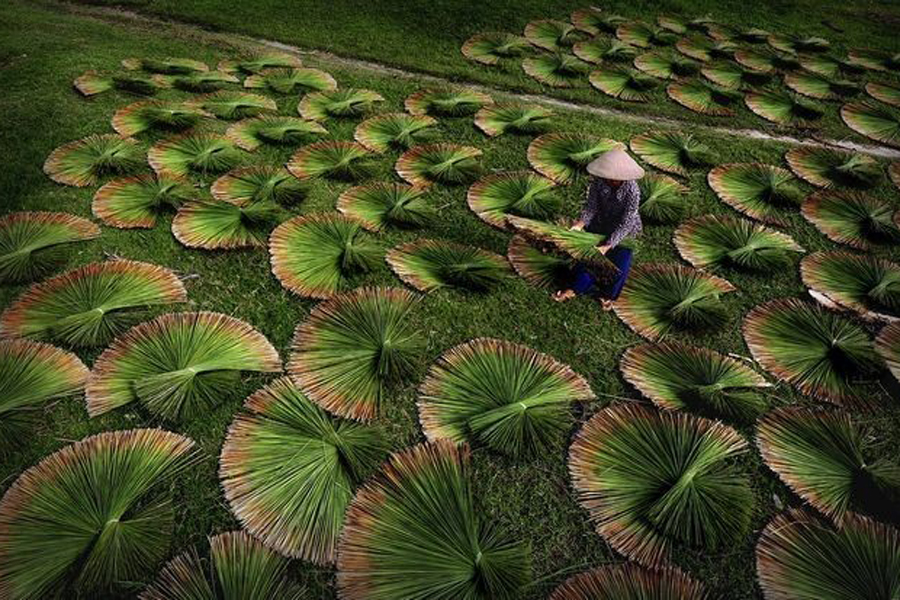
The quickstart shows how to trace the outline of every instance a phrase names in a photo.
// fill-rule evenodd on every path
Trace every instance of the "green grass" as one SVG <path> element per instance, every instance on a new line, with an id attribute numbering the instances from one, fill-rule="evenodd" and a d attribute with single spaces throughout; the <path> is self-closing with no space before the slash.
<path id="1" fill-rule="evenodd" d="M 227 37 L 132 23 L 111 24 L 13 0 L 0 9 L 0 114 L 5 115 L 0 135 L 2 210 L 62 210 L 89 218 L 93 190 L 54 185 L 40 170 L 44 159 L 57 145 L 91 134 L 109 132 L 112 112 L 134 99 L 115 91 L 85 100 L 70 85 L 85 69 L 116 70 L 122 57 L 186 56 L 214 64 L 243 50 Z M 595 301 L 583 297 L 561 305 L 516 277 L 489 293 L 479 295 L 444 289 L 425 296 L 413 323 L 429 341 L 414 379 L 387 403 L 387 413 L 379 420 L 395 450 L 423 440 L 415 409 L 415 388 L 430 365 L 446 350 L 475 336 L 497 337 L 530 346 L 565 363 L 587 378 L 600 399 L 576 411 L 580 424 L 613 397 L 637 397 L 618 375 L 617 362 L 624 348 L 639 341 L 612 313 L 602 312 Z M 593 531 L 572 493 L 566 467 L 568 438 L 537 460 L 508 459 L 479 448 L 473 453 L 474 487 L 486 521 L 496 521 L 533 545 L 536 584 L 529 597 L 542 598 L 569 574 L 618 559 Z M 292 331 L 314 304 L 286 292 L 270 272 L 266 250 L 209 252 L 185 249 L 171 236 L 169 215 L 150 231 L 124 231 L 104 227 L 101 239 L 74 247 L 71 267 L 114 255 L 159 263 L 186 275 L 191 310 L 217 310 L 247 321 L 262 331 L 286 358 Z M 178 489 L 179 518 L 170 554 L 205 545 L 206 536 L 238 527 L 224 501 L 216 475 L 218 455 L 227 428 L 244 398 L 272 377 L 245 374 L 235 395 L 205 416 L 175 428 L 199 442 L 205 457 Z M 70 399 L 50 406 L 25 447 L 0 464 L 0 492 L 6 489 L 21 471 L 67 443 L 100 431 L 158 424 L 149 415 L 133 405 L 89 421 L 81 399 Z M 483 224 L 465 205 L 465 187 L 438 187 L 428 197 L 439 208 L 440 220 L 420 232 L 388 230 L 376 239 L 386 249 L 421 236 L 471 244 L 505 255 L 509 235 Z M 756 304 L 772 298 L 801 295 L 804 291 L 795 267 L 765 277 L 723 272 L 740 290 L 723 298 L 729 317 L 727 326 L 695 341 L 716 350 L 747 355 L 739 330 L 740 319 Z M 738 600 L 760 597 L 755 581 L 752 536 L 719 555 L 679 550 L 676 561 L 718 596 Z M 490 141 L 474 128 L 470 118 L 440 119 L 441 138 L 483 149 L 486 169 L 528 169 L 525 152 L 530 136 L 504 135 Z M 407 7 L 382 14 L 391 24 L 382 35 L 375 24 L 328 28 L 337 40 L 359 37 L 354 48 L 391 49 L 407 16 L 417 37 L 424 25 L 449 32 L 456 21 L 440 21 Z M 331 72 L 341 86 L 377 89 L 386 99 L 381 112 L 401 111 L 403 98 L 420 87 L 411 80 L 376 77 L 309 58 L 305 63 Z M 297 24 L 326 23 L 325 2 L 303 9 L 272 6 L 272 18 L 291 17 L 276 28 L 246 15 L 228 17 L 268 35 L 289 31 L 325 42 L 326 31 Z M 759 531 L 776 511 L 773 493 L 785 503 L 798 504 L 752 452 L 746 459 L 755 497 L 752 528 Z M 779 165 L 786 145 L 699 135 L 721 162 L 761 161 Z M 588 132 L 625 141 L 645 130 L 641 125 L 594 116 L 559 113 L 554 129 Z M 639 242 L 639 261 L 677 262 L 671 237 L 674 226 L 649 226 Z M 472 31 L 498 25 L 483 6 L 474 3 L 465 29 L 423 47 L 423 57 L 451 51 Z M 707 188 L 703 171 L 691 175 L 688 217 L 707 213 L 732 214 Z M 345 184 L 316 181 L 308 198 L 289 211 L 295 214 L 332 210 Z M 795 212 L 789 215 L 788 232 L 810 252 L 835 247 Z M 333 598 L 332 571 L 294 562 L 298 576 L 310 586 L 312 597 Z M 900 443 L 900 416 L 886 410 L 863 417 L 876 425 L 879 439 L 896 454 Z M 561 190 L 568 214 L 577 215 L 585 180 Z M 384 263 L 363 279 L 364 283 L 401 286 Z M 250 155 L 252 162 L 278 164 L 286 161 L 290 151 L 262 150 Z M 326 123 L 335 138 L 349 140 L 358 121 Z M 536 0 L 514 18 L 506 11 L 512 30 L 540 12 Z M 376 179 L 392 179 L 393 153 L 378 160 Z M 9 304 L 25 287 L 0 287 L 0 308 Z M 773 392 L 776 402 L 804 401 L 782 385 Z M 280 114 L 294 114 L 297 98 L 279 97 Z M 896 198 L 896 193 L 884 183 L 875 194 Z M 190 9 L 215 12 L 214 2 L 203 2 Z M 78 352 L 81 358 L 92 363 L 98 352 Z M 160 97 L 182 98 L 184 93 L 167 92 Z M 210 129 L 223 131 L 226 123 L 215 122 Z M 441 3 L 442 15 L 456 14 Z M 415 53 L 394 49 L 394 57 Z M 333 11 L 351 10 L 328 4 Z"/>
<path id="2" fill-rule="evenodd" d="M 691 112 L 666 97 L 664 83 L 651 93 L 651 101 L 645 104 L 617 101 L 592 88 L 583 76 L 577 88 L 562 90 L 540 85 L 523 72 L 518 58 L 491 68 L 465 60 L 459 48 L 473 33 L 499 31 L 521 34 L 528 21 L 550 18 L 566 21 L 573 10 L 596 4 L 586 0 L 488 0 L 480 2 L 461 0 L 385 2 L 304 0 L 301 11 L 289 0 L 258 0 L 254 2 L 232 2 L 228 0 L 76 0 L 83 3 L 125 7 L 146 14 L 199 24 L 210 29 L 235 32 L 384 63 L 462 81 L 472 81 L 523 91 L 544 93 L 566 99 L 648 115 L 670 117 L 733 127 L 738 126 L 808 135 L 812 132 L 776 126 L 750 112 L 740 101 L 733 117 L 708 117 Z M 900 26 L 900 4 L 889 0 L 871 0 L 864 2 L 843 2 L 839 0 L 761 0 L 753 3 L 740 0 L 611 0 L 600 4 L 605 12 L 652 23 L 657 15 L 671 15 L 685 20 L 706 16 L 737 28 L 759 27 L 776 33 L 818 35 L 831 41 L 836 55 L 854 47 L 900 51 L 896 32 Z M 838 114 L 839 103 L 830 102 L 816 129 L 836 138 L 866 140 L 843 125 Z M 898 80 L 880 75 L 874 79 Z M 775 89 L 786 89 L 778 82 Z"/>

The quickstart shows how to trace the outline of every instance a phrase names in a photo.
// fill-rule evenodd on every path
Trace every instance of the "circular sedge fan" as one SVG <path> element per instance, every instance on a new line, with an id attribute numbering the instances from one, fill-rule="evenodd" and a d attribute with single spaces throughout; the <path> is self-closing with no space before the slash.
<path id="1" fill-rule="evenodd" d="M 733 42 L 738 40 L 741 32 L 729 26 L 711 22 L 706 25 L 705 30 L 709 37 L 718 42 Z"/>
<path id="2" fill-rule="evenodd" d="M 555 133 L 545 134 L 536 138 L 530 143 L 527 152 L 527 157 L 530 165 L 541 174 L 558 183 L 565 184 L 572 183 L 591 161 L 604 152 L 612 149 L 624 147 L 621 143 L 614 140 L 599 138 L 591 135 L 578 133 Z"/>
<path id="3" fill-rule="evenodd" d="M 424 89 L 416 92 L 407 97 L 404 102 L 404 107 L 410 114 L 419 116 L 428 114 L 436 116 L 455 117 L 464 116 L 473 114 L 483 107 L 494 104 L 493 100 L 489 95 L 470 89 Z"/>
<path id="4" fill-rule="evenodd" d="M 278 379 L 251 395 L 244 403 L 244 411 L 237 416 L 231 425 L 221 451 L 219 475 L 225 496 L 233 513 L 247 530 L 283 555 L 327 566 L 334 562 L 345 511 L 352 498 L 353 490 L 383 460 L 387 446 L 379 429 L 332 417 L 306 397 L 287 377 Z M 272 470 L 273 462 L 281 466 Z"/>
<path id="5" fill-rule="evenodd" d="M 601 33 L 607 33 L 612 34 L 620 24 L 624 23 L 626 19 L 618 15 L 605 13 L 598 7 L 593 6 L 588 8 L 575 10 L 571 13 L 570 18 L 571 23 L 579 30 L 591 36 L 597 36 Z"/>
<path id="6" fill-rule="evenodd" d="M 868 101 L 864 101 L 842 105 L 840 113 L 842 119 L 849 128 L 866 137 L 891 146 L 900 148 L 900 111 L 889 106 Z"/>
<path id="7" fill-rule="evenodd" d="M 737 33 L 737 39 L 742 42 L 753 44 L 761 44 L 766 42 L 771 33 L 765 29 L 757 28 L 747 28 L 749 29 L 742 30 Z"/>
<path id="8" fill-rule="evenodd" d="M 458 443 L 469 441 L 483 444 L 494 451 L 513 456 L 537 456 L 559 446 L 571 426 L 570 403 L 596 399 L 587 381 L 567 366 L 546 355 L 525 346 L 497 339 L 479 338 L 455 347 L 443 354 L 432 368 L 419 390 L 419 418 L 426 437 L 431 441 L 446 439 Z"/>
<path id="9" fill-rule="evenodd" d="M 321 121 L 331 118 L 355 118 L 370 112 L 376 103 L 385 101 L 383 97 L 374 91 L 362 89 L 347 88 L 336 90 L 317 92 L 308 94 L 303 97 L 298 106 L 298 111 L 301 117 L 308 120 Z"/>
<path id="10" fill-rule="evenodd" d="M 782 216 L 784 210 L 799 205 L 803 197 L 796 180 L 790 172 L 785 169 L 761 163 L 734 163 L 718 166 L 710 171 L 707 178 L 709 185 L 721 200 L 736 210 L 762 222 L 777 225 L 784 225 L 784 220 Z"/>
<path id="11" fill-rule="evenodd" d="M 697 268 L 715 271 L 727 268 L 763 273 L 771 273 L 790 264 L 790 254 L 805 252 L 790 236 L 745 219 L 715 215 L 704 215 L 682 223 L 675 231 L 673 241 L 681 256 Z"/>
<path id="12" fill-rule="evenodd" d="M 265 246 L 270 230 L 282 220 L 284 212 L 274 200 L 261 200 L 237 203 L 215 200 L 199 200 L 183 205 L 179 210 L 172 222 L 172 231 L 175 238 L 186 247 L 211 250 L 216 249 L 221 250 Z"/>
<path id="13" fill-rule="evenodd" d="M 639 49 L 619 40 L 601 37 L 597 37 L 589 40 L 578 42 L 573 46 L 573 53 L 579 58 L 589 63 L 595 64 L 618 63 L 622 64 L 629 63 L 638 55 Z"/>
<path id="14" fill-rule="evenodd" d="M 423 335 L 412 326 L 411 316 L 419 297 L 404 289 L 390 288 L 361 288 L 334 297 L 316 306 L 305 321 L 297 327 L 292 344 L 292 352 L 287 369 L 291 378 L 309 399 L 333 414 L 358 420 L 371 420 L 380 414 L 382 405 L 390 400 L 390 391 L 410 378 L 423 345 Z"/>
<path id="15" fill-rule="evenodd" d="M 594 600 L 606 598 L 621 600 L 644 600 L 650 598 L 670 600 L 707 600 L 708 596 L 701 584 L 676 569 L 649 569 L 634 563 L 624 563 L 617 565 L 598 567 L 571 577 L 555 589 L 548 600 Z"/>
<path id="16" fill-rule="evenodd" d="M 882 167 L 876 159 L 861 153 L 854 153 L 823 147 L 797 147 L 787 152 L 784 157 L 790 168 L 797 176 L 818 187 L 825 188 L 846 186 L 851 187 L 868 188 L 877 185 L 882 178 Z"/>
<path id="17" fill-rule="evenodd" d="M 735 460 L 747 453 L 747 443 L 737 431 L 718 422 L 682 413 L 664 412 L 633 403 L 606 408 L 595 414 L 577 435 L 569 451 L 569 469 L 579 501 L 586 508 L 597 531 L 611 547 L 633 560 L 649 567 L 665 567 L 679 548 L 686 547 L 713 550 L 741 540 L 749 528 L 752 505 L 752 492 L 747 478 L 735 464 Z M 697 502 L 698 495 L 703 497 L 704 502 Z"/>
<path id="18" fill-rule="evenodd" d="M 589 269 L 598 282 L 610 282 L 618 275 L 618 268 L 598 249 L 606 236 L 581 230 L 572 230 L 569 222 L 564 220 L 557 223 L 552 223 L 525 218 L 509 214 L 506 221 L 514 231 L 523 236 L 533 245 L 545 252 L 556 256 L 567 262 L 576 262 Z M 524 275 L 529 280 L 529 275 Z"/>
<path id="19" fill-rule="evenodd" d="M 808 97 L 820 100 L 841 101 L 851 98 L 860 94 L 862 90 L 862 85 L 855 81 L 844 79 L 830 79 L 813 73 L 803 72 L 794 72 L 785 75 L 784 82 L 787 87 L 798 93 Z"/>
<path id="20" fill-rule="evenodd" d="M 204 562 L 194 548 L 178 555 L 167 563 L 157 576 L 154 582 L 141 593 L 140 600 L 170 600 L 174 598 L 278 598 L 284 600 L 302 600 L 308 596 L 307 591 L 288 574 L 288 560 L 245 532 L 235 531 L 214 535 L 209 538 L 209 560 Z"/>
<path id="21" fill-rule="evenodd" d="M 555 290 L 566 289 L 573 279 L 574 270 L 577 264 L 573 259 L 560 253 L 552 252 L 542 245 L 532 246 L 528 238 L 524 235 L 519 234 L 512 237 L 508 247 L 507 257 L 518 275 L 528 283 L 540 289 Z"/>
<path id="22" fill-rule="evenodd" d="M 625 42 L 641 48 L 649 48 L 653 46 L 666 46 L 673 45 L 678 39 L 677 35 L 663 28 L 641 22 L 627 22 L 618 26 L 616 30 L 616 37 Z"/>
<path id="23" fill-rule="evenodd" d="M 22 339 L 0 340 L 0 457 L 5 456 L 7 452 L 29 438 L 29 428 L 44 414 L 40 410 L 46 401 L 76 394 L 82 390 L 89 374 L 87 367 L 74 354 L 46 344 Z"/>
<path id="24" fill-rule="evenodd" d="M 745 69 L 732 63 L 713 63 L 702 67 L 702 73 L 705 78 L 727 90 L 754 90 L 771 82 L 773 76 L 768 72 Z"/>
<path id="25" fill-rule="evenodd" d="M 152 76 L 141 74 L 101 74 L 94 70 L 88 70 L 73 81 L 73 85 L 79 93 L 87 97 L 93 96 L 113 89 L 144 96 L 153 96 L 161 86 Z"/>
<path id="26" fill-rule="evenodd" d="M 658 223 L 674 223 L 678 222 L 687 209 L 686 196 L 688 188 L 671 177 L 652 172 L 647 174 L 638 181 L 638 185 L 641 195 L 640 214 L 642 218 Z"/>
<path id="27" fill-rule="evenodd" d="M 278 69 L 266 70 L 248 77 L 244 81 L 244 87 L 250 89 L 265 89 L 280 94 L 292 94 L 335 90 L 338 86 L 334 78 L 327 72 L 312 68 L 294 68 L 292 69 Z"/>
<path id="28" fill-rule="evenodd" d="M 164 132 L 179 132 L 192 128 L 200 123 L 202 119 L 213 117 L 210 113 L 190 104 L 181 102 L 138 101 L 116 111 L 112 119 L 112 128 L 123 137 L 129 137 L 152 130 Z"/>
<path id="29" fill-rule="evenodd" d="M 6 598 L 87 597 L 99 598 L 123 596 L 167 554 L 175 518 L 171 502 L 174 479 L 188 469 L 197 457 L 195 443 L 188 438 L 160 429 L 133 429 L 101 433 L 63 447 L 28 469 L 13 482 L 0 501 L 0 592 Z"/>
<path id="30" fill-rule="evenodd" d="M 221 119 L 234 120 L 257 116 L 263 113 L 277 111 L 277 106 L 274 100 L 257 94 L 237 91 L 220 91 L 200 96 L 186 103 L 190 106 L 197 107 Z"/>
<path id="31" fill-rule="evenodd" d="M 68 261 L 70 255 L 67 244 L 94 239 L 100 236 L 100 229 L 93 223 L 86 219 L 65 213 L 47 212 L 13 212 L 0 217 L 0 283 L 22 283 L 35 280 L 51 273 Z"/>
<path id="32" fill-rule="evenodd" d="M 217 67 L 218 70 L 228 72 L 239 72 L 247 74 L 251 74 L 258 73 L 267 69 L 282 68 L 297 68 L 302 67 L 302 63 L 299 58 L 291 54 L 283 53 L 265 52 L 238 59 L 231 59 L 220 61 Z"/>
<path id="33" fill-rule="evenodd" d="M 134 173 L 145 164 L 144 152 L 136 141 L 116 135 L 105 134 L 91 136 L 64 145 L 54 150 L 45 161 L 42 169 L 52 180 L 60 184 L 81 187 L 96 185 L 103 179 L 110 176 Z"/>
<path id="34" fill-rule="evenodd" d="M 434 128 L 438 120 L 426 115 L 412 115 L 405 113 L 388 113 L 376 115 L 364 121 L 357 126 L 353 137 L 369 150 L 380 153 L 395 150 L 406 150 L 420 143 L 432 141 L 436 136 Z"/>
<path id="35" fill-rule="evenodd" d="M 68 345 L 91 347 L 105 344 L 141 314 L 141 308 L 187 302 L 186 290 L 176 275 L 168 269 L 152 264 L 126 260 L 112 260 L 104 262 L 92 263 L 33 285 L 7 307 L 0 317 L 0 338 L 25 337 L 42 340 L 56 340 Z"/>
<path id="36" fill-rule="evenodd" d="M 799 58 L 799 62 L 805 70 L 830 79 L 848 78 L 857 76 L 865 72 L 865 67 L 847 58 L 839 58 L 827 55 L 818 54 L 820 55 L 806 55 Z"/>
<path id="37" fill-rule="evenodd" d="M 475 179 L 483 170 L 479 159 L 484 153 L 476 147 L 445 143 L 417 145 L 400 156 L 395 165 L 395 170 L 402 179 L 415 186 L 426 187 L 436 183 L 451 185 L 468 183 Z"/>
<path id="38" fill-rule="evenodd" d="M 793 600 L 841 600 L 845 598 L 875 598 L 880 594 L 895 595 L 900 591 L 900 554 L 896 551 L 900 542 L 900 533 L 897 529 L 863 517 L 849 517 L 841 528 L 834 528 L 812 515 L 796 510 L 791 510 L 775 517 L 763 531 L 756 548 L 756 561 L 759 584 L 767 598 L 789 598 Z"/>
<path id="39" fill-rule="evenodd" d="M 648 75 L 662 79 L 679 79 L 696 74 L 700 69 L 700 65 L 695 61 L 684 58 L 670 52 L 651 51 L 640 54 L 634 60 L 634 66 Z"/>
<path id="40" fill-rule="evenodd" d="M 159 179 L 184 179 L 192 175 L 204 176 L 224 172 L 236 166 L 242 160 L 243 155 L 230 139 L 216 134 L 208 133 L 187 133 L 162 140 L 151 147 L 148 153 L 148 161 Z"/>
<path id="41" fill-rule="evenodd" d="M 707 349 L 674 342 L 644 344 L 630 348 L 623 354 L 619 367 L 626 380 L 661 409 L 694 412 L 706 417 L 729 420 L 744 423 L 753 421 L 768 407 L 765 392 L 771 385 L 745 362 Z"/>
<path id="42" fill-rule="evenodd" d="M 764 72 L 793 72 L 801 69 L 802 65 L 798 56 L 794 54 L 789 54 L 762 49 L 742 49 L 735 52 L 734 58 L 737 63 L 749 69 Z"/>
<path id="43" fill-rule="evenodd" d="M 133 228 L 151 228 L 155 226 L 159 215 L 165 211 L 178 208 L 195 197 L 197 191 L 192 186 L 180 180 L 143 175 L 135 177 L 118 178 L 111 181 L 100 188 L 94 196 L 92 204 L 92 213 L 106 224 L 113 227 L 126 229 Z"/>
<path id="44" fill-rule="evenodd" d="M 511 214 L 538 220 L 552 220 L 562 207 L 562 201 L 553 189 L 556 184 L 551 180 L 530 171 L 499 172 L 485 176 L 470 187 L 467 196 L 468 205 L 478 217 L 489 224 L 502 229 L 507 227 L 507 215 Z"/>
<path id="45" fill-rule="evenodd" d="M 793 491 L 841 527 L 855 514 L 867 514 L 884 521 L 891 521 L 893 508 L 900 499 L 900 486 L 894 474 L 898 466 L 887 456 L 874 449 L 864 425 L 855 424 L 848 413 L 841 411 L 826 411 L 795 407 L 786 407 L 768 413 L 758 424 L 757 444 L 766 463 Z"/>
<path id="46" fill-rule="evenodd" d="M 857 254 L 842 250 L 815 253 L 806 257 L 801 264 L 801 277 L 804 285 L 827 305 L 834 305 L 852 310 L 867 318 L 888 321 L 900 318 L 900 265 L 869 254 Z"/>
<path id="47" fill-rule="evenodd" d="M 284 287 L 304 297 L 327 298 L 351 286 L 354 277 L 372 269 L 381 256 L 381 249 L 370 242 L 360 222 L 338 213 L 319 213 L 296 217 L 279 225 L 271 235 L 269 249 L 273 272 Z"/>
<path id="48" fill-rule="evenodd" d="M 604 68 L 599 70 L 592 71 L 589 76 L 589 80 L 592 86 L 604 93 L 616 99 L 632 102 L 648 102 L 653 91 L 658 88 L 659 84 L 658 80 L 634 70 L 619 68 Z"/>
<path id="49" fill-rule="evenodd" d="M 508 33 L 494 32 L 475 34 L 465 42 L 461 48 L 461 52 L 467 59 L 481 64 L 490 66 L 499 64 L 502 60 L 520 56 L 531 46 L 526 38 Z"/>
<path id="50" fill-rule="evenodd" d="M 476 113 L 474 121 L 475 125 L 488 136 L 493 137 L 506 133 L 532 134 L 544 132 L 548 127 L 554 114 L 549 110 L 539 105 L 527 105 L 505 104 L 488 106 L 481 109 Z"/>
<path id="51" fill-rule="evenodd" d="M 420 291 L 428 292 L 447 287 L 476 291 L 486 291 L 494 287 L 508 276 L 509 266 L 505 258 L 477 247 L 438 240 L 421 238 L 396 247 L 389 251 L 385 257 L 388 264 L 395 273 L 403 282 Z"/>
<path id="52" fill-rule="evenodd" d="M 689 170 L 707 166 L 713 163 L 712 153 L 707 145 L 701 142 L 691 134 L 677 131 L 667 131 L 663 132 L 653 132 L 637 136 L 630 141 L 631 149 L 644 161 L 655 167 L 664 171 L 685 177 L 689 174 Z"/>
<path id="53" fill-rule="evenodd" d="M 799 299 L 791 298 L 771 301 L 755 308 L 745 318 L 743 329 L 745 340 L 754 357 L 760 365 L 779 379 L 793 385 L 802 392 L 823 400 L 843 405 L 864 403 L 860 381 L 878 372 L 880 365 L 869 334 L 861 327 L 845 316 Z"/>
<path id="54" fill-rule="evenodd" d="M 299 118 L 274 115 L 263 115 L 242 120 L 230 125 L 225 135 L 239 147 L 248 151 L 254 151 L 263 145 L 284 146 L 293 146 L 313 141 L 322 136 L 327 135 L 328 131 L 318 123 Z"/>
<path id="55" fill-rule="evenodd" d="M 731 116 L 735 105 L 741 97 L 739 92 L 712 85 L 698 79 L 670 83 L 665 90 L 670 98 L 679 104 L 695 112 L 712 116 Z"/>
<path id="56" fill-rule="evenodd" d="M 780 125 L 787 125 L 805 127 L 813 125 L 815 121 L 821 119 L 824 113 L 824 108 L 820 105 L 785 92 L 769 91 L 756 91 L 748 93 L 745 97 L 745 103 L 750 110 L 759 116 L 767 120 Z"/>
<path id="57" fill-rule="evenodd" d="M 866 92 L 875 99 L 895 107 L 900 107 L 900 87 L 876 82 L 868 82 L 865 86 Z"/>
<path id="58" fill-rule="evenodd" d="M 211 187 L 211 193 L 215 199 L 243 206 L 251 203 L 270 202 L 286 205 L 292 205 L 304 198 L 308 190 L 308 184 L 294 177 L 282 167 L 259 165 L 250 167 L 243 167 L 231 171 L 216 180 Z"/>
<path id="59" fill-rule="evenodd" d="M 676 265 L 650 263 L 640 265 L 634 268 L 619 297 L 613 306 L 617 316 L 638 334 L 651 340 L 657 340 L 672 334 L 713 328 L 722 324 L 727 316 L 719 296 L 735 290 L 734 286 L 724 279 L 690 268 Z"/>
<path id="60" fill-rule="evenodd" d="M 846 244 L 863 251 L 870 251 L 879 246 L 895 245 L 900 242 L 900 229 L 894 205 L 883 199 L 856 192 L 828 190 L 815 193 L 806 198 L 801 209 L 802 215 L 831 240 L 839 243 Z"/>
<path id="61" fill-rule="evenodd" d="M 688 31 L 688 26 L 682 21 L 674 17 L 666 15 L 659 15 L 656 20 L 657 24 L 662 28 L 666 30 L 679 35 L 685 35 Z"/>
<path id="62" fill-rule="evenodd" d="M 403 184 L 380 182 L 352 187 L 343 192 L 337 201 L 337 208 L 340 212 L 357 221 L 367 230 L 377 232 L 389 225 L 411 228 L 424 226 L 435 217 L 434 211 L 427 200 L 423 189 Z"/>
<path id="63" fill-rule="evenodd" d="M 806 37 L 790 35 L 779 35 L 773 34 L 768 37 L 767 42 L 773 49 L 790 54 L 827 52 L 831 46 L 829 41 L 819 37 Z"/>
<path id="64" fill-rule="evenodd" d="M 891 54 L 889 53 L 870 50 L 853 50 L 848 53 L 848 60 L 867 69 L 878 71 L 891 72 L 895 73 L 900 71 L 900 52 Z"/>
<path id="65" fill-rule="evenodd" d="M 283 369 L 278 353 L 263 335 L 245 322 L 223 314 L 208 312 L 181 312 L 166 314 L 135 326 L 112 343 L 96 361 L 85 393 L 88 413 L 93 417 L 137 401 L 153 414 L 169 421 L 183 421 L 205 414 L 230 396 L 239 380 L 241 371 L 279 372 Z"/>
<path id="66" fill-rule="evenodd" d="M 489 523 L 475 504 L 471 483 L 473 475 L 468 448 L 447 442 L 416 445 L 394 454 L 381 470 L 358 491 L 348 509 L 338 551 L 337 584 L 339 596 L 347 600 L 397 600 L 401 598 L 465 598 L 469 600 L 514 600 L 521 597 L 531 578 L 529 546 L 495 524 Z"/>
<path id="67" fill-rule="evenodd" d="M 372 154 L 362 144 L 344 141 L 323 141 L 304 146 L 291 157 L 287 164 L 288 170 L 295 176 L 301 179 L 326 178 L 347 181 L 352 181 L 364 178 L 370 174 L 373 167 Z"/>
<path id="68" fill-rule="evenodd" d="M 529 22 L 526 26 L 524 32 L 525 38 L 536 47 L 553 52 L 570 47 L 576 42 L 584 39 L 585 35 L 572 24 L 555 20 L 546 19 Z"/>
<path id="69" fill-rule="evenodd" d="M 677 50 L 686 56 L 705 63 L 718 59 L 731 59 L 740 46 L 730 41 L 716 42 L 703 37 L 695 37 L 684 37 L 675 44 Z"/>
<path id="70" fill-rule="evenodd" d="M 522 68 L 527 74 L 541 83 L 552 87 L 565 88 L 578 87 L 582 82 L 589 69 L 589 65 L 576 57 L 565 53 L 555 53 L 551 54 L 542 54 L 535 57 L 525 59 L 522 64 Z"/>

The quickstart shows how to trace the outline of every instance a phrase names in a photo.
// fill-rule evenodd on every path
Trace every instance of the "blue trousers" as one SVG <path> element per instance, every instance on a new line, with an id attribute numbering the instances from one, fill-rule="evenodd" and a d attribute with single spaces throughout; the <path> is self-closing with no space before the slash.
<path id="1" fill-rule="evenodd" d="M 617 299 L 626 281 L 631 265 L 633 253 L 629 248 L 618 246 L 607 252 L 606 257 L 615 264 L 619 271 L 617 278 L 608 285 L 598 285 L 595 278 L 582 265 L 575 268 L 572 288 L 578 295 L 597 295 L 610 300 Z"/>

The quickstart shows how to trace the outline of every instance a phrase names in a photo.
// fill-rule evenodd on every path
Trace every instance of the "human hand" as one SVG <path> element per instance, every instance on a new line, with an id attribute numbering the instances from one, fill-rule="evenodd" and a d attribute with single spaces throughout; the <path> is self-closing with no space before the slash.
<path id="1" fill-rule="evenodd" d="M 580 221 L 575 222 L 570 228 L 570 230 L 577 231 L 583 231 L 584 227 L 584 223 Z"/>
<path id="2" fill-rule="evenodd" d="M 608 245 L 601 245 L 597 248 L 599 252 L 604 255 L 610 250 L 610 246 Z"/>

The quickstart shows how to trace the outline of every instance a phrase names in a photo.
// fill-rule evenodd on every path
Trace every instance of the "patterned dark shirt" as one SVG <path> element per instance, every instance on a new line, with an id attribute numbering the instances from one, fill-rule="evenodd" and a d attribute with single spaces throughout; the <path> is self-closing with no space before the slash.
<path id="1" fill-rule="evenodd" d="M 585 195 L 585 202 L 581 215 L 581 220 L 585 226 L 585 230 L 607 236 L 605 244 L 612 248 L 618 245 L 625 237 L 637 237 L 642 232 L 642 224 L 639 212 L 640 198 L 640 191 L 636 181 L 625 181 L 615 190 L 600 178 L 592 178 Z"/>

